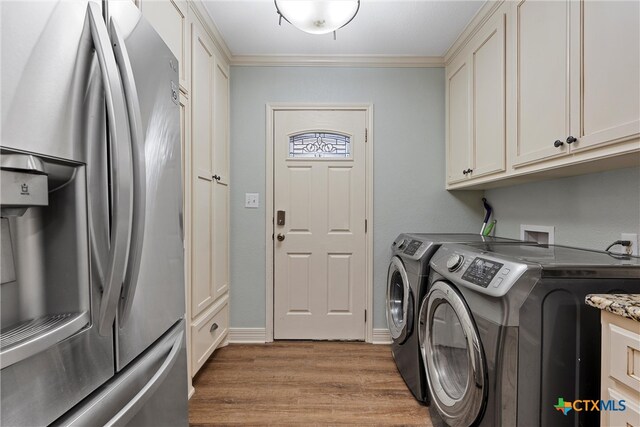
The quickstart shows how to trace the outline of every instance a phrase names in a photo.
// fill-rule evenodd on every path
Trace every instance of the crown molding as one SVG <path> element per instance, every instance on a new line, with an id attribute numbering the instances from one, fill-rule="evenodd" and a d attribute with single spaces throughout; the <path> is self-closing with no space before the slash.
<path id="1" fill-rule="evenodd" d="M 320 66 L 331 67 L 400 67 L 413 68 L 436 67 L 444 67 L 444 58 L 440 57 L 408 56 L 391 56 L 375 55 L 371 56 L 363 55 L 340 55 L 336 56 L 328 55 L 232 55 L 230 64 L 234 66 L 305 66 L 316 67 Z"/>
<path id="2" fill-rule="evenodd" d="M 200 21 L 205 24 L 205 28 L 211 36 L 216 47 L 223 56 L 227 64 L 231 63 L 233 56 L 224 39 L 210 16 L 208 11 L 201 1 L 202 0 L 191 0 L 190 3 L 192 7 L 192 10 Z"/>
<path id="3" fill-rule="evenodd" d="M 442 68 L 449 65 L 452 60 L 469 42 L 485 22 L 489 19 L 505 0 L 487 0 L 447 51 L 444 56 L 409 56 L 377 55 L 233 55 L 201 0 L 190 0 L 192 10 L 200 21 L 204 23 L 217 48 L 228 64 L 234 66 L 277 66 L 318 67 L 373 67 L 406 68 Z"/>
<path id="4" fill-rule="evenodd" d="M 465 48 L 465 47 L 482 26 L 504 2 L 504 0 L 488 0 L 478 11 L 472 19 L 445 54 L 443 60 L 445 66 L 448 66 L 456 55 Z"/>

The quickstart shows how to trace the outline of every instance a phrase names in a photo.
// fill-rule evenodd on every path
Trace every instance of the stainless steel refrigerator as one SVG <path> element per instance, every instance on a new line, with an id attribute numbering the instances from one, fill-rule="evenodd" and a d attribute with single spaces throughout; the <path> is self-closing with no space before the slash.
<path id="1" fill-rule="evenodd" d="M 0 335 L 1 425 L 168 425 L 187 425 L 187 371 L 186 366 L 181 163 L 177 60 L 130 0 L 110 1 L 0 1 L 0 171 L 1 238 Z"/>

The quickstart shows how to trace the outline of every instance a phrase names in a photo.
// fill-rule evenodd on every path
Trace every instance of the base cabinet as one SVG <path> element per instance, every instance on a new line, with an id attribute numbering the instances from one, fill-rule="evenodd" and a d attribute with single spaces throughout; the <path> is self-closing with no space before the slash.
<path id="1" fill-rule="evenodd" d="M 191 359 L 191 375 L 194 376 L 203 365 L 213 352 L 222 342 L 226 337 L 228 333 L 229 313 L 228 296 L 225 296 L 204 313 L 191 323 L 191 329 L 192 344 Z"/>
<path id="2" fill-rule="evenodd" d="M 601 426 L 623 426 L 640 427 L 640 323 L 602 310 L 601 315 L 602 332 L 601 365 L 601 401 L 614 400 L 616 408 L 620 409 L 624 406 L 625 410 L 611 411 L 600 411 Z"/>

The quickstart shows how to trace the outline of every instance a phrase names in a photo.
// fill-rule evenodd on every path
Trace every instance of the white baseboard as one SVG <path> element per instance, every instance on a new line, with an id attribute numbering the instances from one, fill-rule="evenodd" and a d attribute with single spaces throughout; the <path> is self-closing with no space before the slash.
<path id="1" fill-rule="evenodd" d="M 266 328 L 229 328 L 228 339 L 227 337 L 229 343 L 266 343 Z M 372 344 L 392 344 L 392 339 L 389 330 L 386 328 L 374 328 L 373 331 Z"/>
<path id="2" fill-rule="evenodd" d="M 260 343 L 264 344 L 266 341 L 266 328 L 229 328 L 229 332 L 227 338 L 229 343 Z"/>
<path id="3" fill-rule="evenodd" d="M 374 328 L 373 330 L 372 343 L 375 344 L 390 344 L 392 343 L 392 339 L 389 331 L 388 328 Z"/>

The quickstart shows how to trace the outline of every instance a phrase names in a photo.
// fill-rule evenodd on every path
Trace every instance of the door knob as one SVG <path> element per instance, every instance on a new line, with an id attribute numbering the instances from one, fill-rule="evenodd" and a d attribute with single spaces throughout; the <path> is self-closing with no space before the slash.
<path id="1" fill-rule="evenodd" d="M 277 236 L 277 240 L 281 242 L 285 240 L 285 236 L 281 233 L 280 232 Z"/>
<path id="2" fill-rule="evenodd" d="M 571 144 L 577 141 L 577 138 L 573 137 L 574 136 L 569 136 L 566 140 L 566 142 L 567 144 Z"/>
<path id="3" fill-rule="evenodd" d="M 561 147 L 564 143 L 564 142 L 560 140 L 556 140 L 554 143 L 554 147 L 559 148 L 557 147 Z"/>

